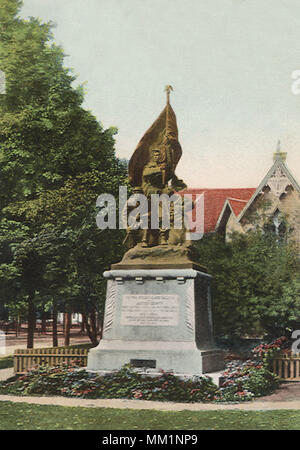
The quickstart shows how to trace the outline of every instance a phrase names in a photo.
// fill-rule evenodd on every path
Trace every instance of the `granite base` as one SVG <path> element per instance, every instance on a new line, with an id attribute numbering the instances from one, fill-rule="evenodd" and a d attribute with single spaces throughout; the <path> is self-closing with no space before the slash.
<path id="1" fill-rule="evenodd" d="M 193 269 L 152 269 L 148 270 L 113 270 L 103 273 L 108 280 L 103 339 L 98 346 L 89 352 L 87 370 L 94 371 L 108 371 L 120 369 L 124 364 L 131 363 L 134 367 L 148 369 L 170 371 L 176 374 L 191 374 L 200 375 L 204 373 L 214 372 L 222 369 L 224 365 L 223 354 L 215 345 L 212 332 L 210 287 L 210 275 Z"/>

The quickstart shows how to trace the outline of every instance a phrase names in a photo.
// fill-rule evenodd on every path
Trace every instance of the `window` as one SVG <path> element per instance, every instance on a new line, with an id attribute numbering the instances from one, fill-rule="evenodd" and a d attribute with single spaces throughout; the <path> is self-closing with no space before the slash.
<path id="1" fill-rule="evenodd" d="M 279 237 L 281 238 L 285 237 L 287 230 L 286 222 L 284 217 L 282 213 L 277 209 L 272 216 L 265 226 L 265 231 L 267 231 L 271 232 L 275 234 Z"/>

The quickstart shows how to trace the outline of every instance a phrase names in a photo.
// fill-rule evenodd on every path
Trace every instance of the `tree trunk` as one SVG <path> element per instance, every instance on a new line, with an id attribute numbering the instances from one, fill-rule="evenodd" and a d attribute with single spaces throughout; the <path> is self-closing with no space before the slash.
<path id="1" fill-rule="evenodd" d="M 65 346 L 69 346 L 70 344 L 70 332 L 72 317 L 71 318 L 71 313 L 64 313 L 64 341 L 65 339 L 64 344 Z"/>
<path id="2" fill-rule="evenodd" d="M 90 316 L 91 330 L 95 340 L 97 340 L 97 336 L 98 332 L 97 328 L 96 315 L 95 311 L 92 311 L 90 314 Z"/>
<path id="3" fill-rule="evenodd" d="M 95 335 L 95 329 L 93 329 L 93 326 L 91 327 L 90 323 L 89 323 L 87 314 L 86 313 L 82 313 L 82 316 L 84 324 L 85 327 L 89 338 L 94 346 L 97 346 L 99 342 L 98 343 L 97 335 Z"/>
<path id="4" fill-rule="evenodd" d="M 15 319 L 15 336 L 18 337 L 19 331 L 19 317 L 18 315 Z"/>
<path id="5" fill-rule="evenodd" d="M 99 342 L 100 342 L 103 336 L 103 317 L 100 318 L 99 313 L 98 314 L 98 322 L 99 338 Z"/>
<path id="6" fill-rule="evenodd" d="M 29 295 L 28 304 L 28 316 L 27 321 L 28 321 L 27 325 L 28 327 L 27 334 L 27 348 L 29 349 L 34 347 L 34 333 L 36 325 L 35 309 L 34 304 L 34 293 L 33 293 Z"/>
<path id="7" fill-rule="evenodd" d="M 80 324 L 81 329 L 80 330 L 83 334 L 85 330 L 85 324 L 84 326 L 83 318 Z"/>
<path id="8" fill-rule="evenodd" d="M 53 347 L 57 347 L 58 346 L 58 342 L 57 325 L 57 306 L 56 301 L 53 301 L 53 305 L 52 320 L 52 337 Z"/>
<path id="9" fill-rule="evenodd" d="M 43 310 L 41 318 L 41 333 L 44 334 L 46 333 L 46 314 Z"/>

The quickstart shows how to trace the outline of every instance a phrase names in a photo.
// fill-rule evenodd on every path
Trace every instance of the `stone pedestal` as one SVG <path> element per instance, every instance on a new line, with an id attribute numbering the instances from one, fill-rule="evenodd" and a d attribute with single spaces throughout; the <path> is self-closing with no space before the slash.
<path id="1" fill-rule="evenodd" d="M 87 369 L 93 371 L 108 371 L 119 369 L 126 363 L 130 363 L 137 367 L 146 368 L 150 371 L 157 372 L 161 369 L 174 372 L 175 374 L 198 375 L 223 369 L 223 353 L 215 347 L 212 334 L 210 285 L 210 276 L 206 273 L 191 269 L 177 269 L 143 269 L 111 270 L 103 274 L 108 279 L 103 338 L 98 346 L 89 352 Z"/>

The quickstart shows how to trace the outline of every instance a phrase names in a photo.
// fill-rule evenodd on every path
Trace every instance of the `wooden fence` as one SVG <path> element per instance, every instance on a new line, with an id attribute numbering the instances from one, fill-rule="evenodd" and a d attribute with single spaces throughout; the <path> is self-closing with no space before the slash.
<path id="1" fill-rule="evenodd" d="M 282 379 L 288 381 L 300 381 L 300 353 L 289 353 L 280 355 L 273 360 L 273 372 L 277 375 Z"/>
<path id="2" fill-rule="evenodd" d="M 76 361 L 76 364 L 83 367 L 87 365 L 87 361 L 88 349 L 73 348 L 63 348 L 58 347 L 56 348 L 46 348 L 24 349 L 15 350 L 14 355 L 14 373 L 19 374 L 24 373 L 30 369 L 37 365 L 47 365 L 52 367 L 55 366 L 60 365 L 64 362 Z"/>

